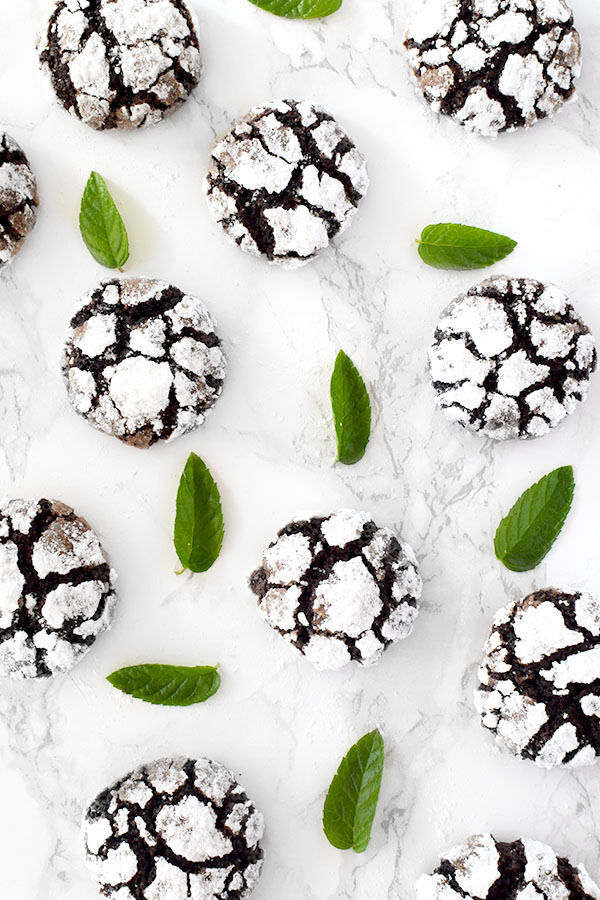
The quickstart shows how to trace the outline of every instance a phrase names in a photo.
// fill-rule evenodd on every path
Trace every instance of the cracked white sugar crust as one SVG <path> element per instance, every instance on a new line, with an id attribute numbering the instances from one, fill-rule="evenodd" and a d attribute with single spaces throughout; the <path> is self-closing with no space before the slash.
<path id="1" fill-rule="evenodd" d="M 300 266 L 312 259 L 348 226 L 369 184 L 365 159 L 342 128 L 325 110 L 306 101 L 278 100 L 251 109 L 213 149 L 204 187 L 210 212 L 228 238 L 253 255 L 264 255 L 270 262 L 289 268 Z"/>
<path id="2" fill-rule="evenodd" d="M 144 448 L 162 440 L 169 441 L 200 425 L 220 395 L 226 371 L 226 358 L 215 330 L 215 322 L 201 301 L 162 281 L 131 277 L 106 281 L 80 299 L 74 308 L 63 354 L 63 374 L 72 406 L 93 426 L 130 444 Z"/>
<path id="3" fill-rule="evenodd" d="M 258 611 L 266 622 L 319 669 L 337 669 L 353 660 L 365 666 L 376 662 L 387 647 L 410 634 L 417 614 L 422 588 L 417 562 L 412 549 L 389 530 L 376 526 L 368 513 L 352 510 L 341 510 L 329 516 L 295 520 L 283 528 L 263 554 L 262 566 L 250 576 L 250 586 L 258 599 Z"/>
<path id="4" fill-rule="evenodd" d="M 21 248 L 23 242 L 32 230 L 36 221 L 36 208 L 38 204 L 37 184 L 26 157 L 21 148 L 7 133 L 0 129 L 0 270 L 11 261 Z"/>
<path id="5" fill-rule="evenodd" d="M 548 588 L 511 603 L 498 612 L 484 650 L 485 655 L 479 670 L 480 685 L 475 692 L 475 703 L 483 725 L 492 731 L 501 745 L 519 757 L 532 760 L 541 767 L 587 765 L 595 762 L 600 752 L 600 602 L 592 594 Z"/>
<path id="6" fill-rule="evenodd" d="M 575 81 L 581 71 L 581 45 L 569 5 L 563 0 L 531 0 L 524 4 L 521 0 L 468 0 L 466 16 L 458 0 L 423 0 L 407 24 L 404 40 L 410 66 L 417 86 L 434 110 L 454 118 L 470 130 L 489 136 L 521 127 L 529 127 L 539 120 L 553 115 L 575 96 Z"/>
<path id="7" fill-rule="evenodd" d="M 70 507 L 57 501 L 37 500 L 0 500 L 0 675 L 16 678 L 42 678 L 65 672 L 74 666 L 89 650 L 96 638 L 112 626 L 116 605 L 114 583 L 116 578 L 98 538 L 84 519 L 77 516 Z"/>
<path id="8" fill-rule="evenodd" d="M 499 440 L 536 438 L 547 433 L 576 409 L 579 401 L 586 400 L 590 377 L 598 365 L 594 338 L 559 288 L 530 279 L 493 276 L 458 296 L 442 313 L 429 350 L 429 366 L 437 404 L 449 420 L 468 429 Z"/>
<path id="9" fill-rule="evenodd" d="M 83 836 L 87 864 L 104 897 L 120 900 L 124 896 L 137 900 L 241 900 L 252 892 L 259 879 L 263 857 L 260 845 L 264 829 L 263 818 L 230 771 L 220 764 L 206 759 L 177 758 L 158 759 L 131 772 L 99 794 L 89 805 L 84 815 Z"/>
<path id="10" fill-rule="evenodd" d="M 522 838 L 508 842 L 497 841 L 493 835 L 484 833 L 471 836 L 463 843 L 440 855 L 440 866 L 431 874 L 424 874 L 418 880 L 415 886 L 417 900 L 450 900 L 467 896 L 479 900 L 485 900 L 489 897 L 513 897 L 526 898 L 543 897 L 547 900 L 564 900 L 567 896 L 575 900 L 600 900 L 600 889 L 591 879 L 584 866 L 575 864 L 563 857 L 559 857 L 551 847 L 538 841 Z"/>
<path id="11" fill-rule="evenodd" d="M 56 0 L 39 29 L 38 50 L 41 65 L 62 105 L 70 112 L 95 129 L 115 128 L 131 128 L 156 124 L 184 102 L 198 83 L 202 70 L 196 18 L 183 0 Z"/>

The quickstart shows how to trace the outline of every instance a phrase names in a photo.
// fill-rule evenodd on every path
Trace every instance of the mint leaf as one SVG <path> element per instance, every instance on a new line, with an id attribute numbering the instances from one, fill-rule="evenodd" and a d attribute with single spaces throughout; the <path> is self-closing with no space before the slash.
<path id="1" fill-rule="evenodd" d="M 330 388 L 331 400 L 337 441 L 338 461 L 347 465 L 356 463 L 363 457 L 369 440 L 371 427 L 371 406 L 365 383 L 350 358 L 341 349 L 337 356 L 331 379 Z"/>
<path id="2" fill-rule="evenodd" d="M 129 258 L 129 246 L 127 233 L 121 216 L 108 190 L 105 180 L 96 172 L 92 172 L 85 187 L 81 203 L 79 222 L 82 238 L 95 260 L 105 267 L 121 269 Z"/>
<path id="3" fill-rule="evenodd" d="M 323 810 L 323 828 L 328 841 L 335 847 L 341 849 L 352 849 L 359 854 L 367 848 L 369 842 L 380 790 L 384 760 L 384 743 L 380 732 L 376 729 L 362 737 L 349 751 L 342 761 L 328 791 Z"/>
<path id="4" fill-rule="evenodd" d="M 496 556 L 508 569 L 518 572 L 527 571 L 536 567 L 547 554 L 556 540 L 563 526 L 572 504 L 575 485 L 572 466 L 558 468 L 546 475 L 522 494 L 508 514 L 501 522 L 496 532 L 494 543 Z"/>
<path id="5" fill-rule="evenodd" d="M 205 701 L 216 693 L 220 686 L 221 680 L 216 667 L 202 666 L 193 667 L 153 664 L 142 664 L 119 669 L 107 677 L 108 681 L 120 691 L 149 703 L 168 706 L 186 706 Z"/>
<path id="6" fill-rule="evenodd" d="M 421 258 L 425 263 L 433 267 L 443 269 L 464 270 L 477 269 L 489 266 L 509 255 L 516 246 L 516 242 L 510 238 L 479 228 L 456 224 L 444 223 L 431 225 L 424 228 L 419 241 L 418 251 Z"/>
<path id="7" fill-rule="evenodd" d="M 342 0 L 250 0 L 250 2 L 264 10 L 276 15 L 291 18 L 299 18 L 303 19 L 314 18 L 323 18 L 330 15 L 339 9 L 342 4 Z"/>
<path id="8" fill-rule="evenodd" d="M 208 570 L 218 558 L 223 543 L 224 529 L 220 497 L 217 486 L 204 462 L 196 454 L 191 453 L 184 469 L 177 494 L 174 534 L 174 542 L 176 551 L 183 568 L 196 572 L 203 572 Z"/>

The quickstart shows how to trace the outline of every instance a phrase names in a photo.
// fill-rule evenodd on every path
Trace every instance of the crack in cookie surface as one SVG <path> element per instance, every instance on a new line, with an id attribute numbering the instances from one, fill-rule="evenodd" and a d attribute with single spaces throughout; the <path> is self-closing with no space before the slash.
<path id="1" fill-rule="evenodd" d="M 425 0 L 409 21 L 404 41 L 412 71 L 423 95 L 436 111 L 454 118 L 469 129 L 485 135 L 491 135 L 532 125 L 539 120 L 554 115 L 575 93 L 574 82 L 581 70 L 581 44 L 570 6 L 563 0 Z"/>
<path id="2" fill-rule="evenodd" d="M 429 366 L 437 403 L 448 419 L 468 429 L 499 440 L 536 438 L 547 433 L 577 408 L 577 403 L 586 399 L 590 377 L 598 365 L 594 338 L 559 288 L 532 280 L 494 276 L 460 295 L 442 312 L 429 353 Z"/>
<path id="3" fill-rule="evenodd" d="M 259 844 L 264 830 L 263 818 L 230 771 L 220 764 L 209 760 L 178 757 L 161 759 L 138 768 L 113 784 L 94 799 L 84 814 L 83 830 L 87 865 L 99 884 L 102 896 L 123 900 L 244 900 L 258 883 L 264 854 Z"/>
<path id="4" fill-rule="evenodd" d="M 57 0 L 49 16 L 42 24 L 38 39 L 38 49 L 41 65 L 63 107 L 94 129 L 131 128 L 156 124 L 182 104 L 198 84 L 202 68 L 196 23 L 184 0 Z"/>
<path id="5" fill-rule="evenodd" d="M 574 866 L 568 859 L 561 857 L 549 846 L 541 842 L 523 838 L 510 842 L 497 841 L 491 834 L 479 834 L 471 837 L 463 844 L 455 847 L 440 856 L 440 863 L 433 873 L 421 876 L 415 886 L 417 900 L 450 900 L 454 898 L 477 898 L 481 900 L 516 900 L 527 897 L 556 900 L 600 900 L 600 890 L 590 877 L 584 865 Z"/>
<path id="6" fill-rule="evenodd" d="M 368 514 L 351 510 L 342 510 L 329 516 L 294 521 L 281 529 L 264 554 L 262 564 L 250 577 L 250 587 L 257 597 L 259 613 L 269 625 L 320 669 L 338 669 L 352 660 L 366 666 L 376 662 L 387 647 L 410 634 L 417 614 L 422 585 L 415 556 L 409 545 L 398 540 L 389 529 L 378 527 Z"/>
<path id="7" fill-rule="evenodd" d="M 265 256 L 269 261 L 290 268 L 305 264 L 347 227 L 368 187 L 365 159 L 331 115 L 321 108 L 305 101 L 282 100 L 252 109 L 213 150 L 204 187 L 210 212 L 227 237 L 248 253 Z"/>
<path id="8" fill-rule="evenodd" d="M 85 520 L 77 516 L 70 507 L 57 501 L 41 500 L 4 500 L 0 502 L 0 675 L 18 678 L 48 677 L 69 670 L 86 654 L 98 636 L 112 626 L 116 603 L 114 588 L 115 574 L 97 537 Z"/>
<path id="9" fill-rule="evenodd" d="M 589 765 L 600 755 L 600 602 L 592 594 L 563 591 L 551 588 L 537 591 L 501 610 L 497 615 L 485 648 L 485 655 L 479 670 L 480 685 L 475 693 L 475 701 L 483 725 L 494 733 L 499 743 L 519 757 L 532 760 L 541 767 Z"/>
<path id="10" fill-rule="evenodd" d="M 12 260 L 35 225 L 38 202 L 37 184 L 26 157 L 19 145 L 4 131 L 0 130 L 0 269 Z"/>
<path id="11" fill-rule="evenodd" d="M 227 363 L 212 317 L 201 301 L 162 281 L 133 277 L 105 281 L 95 290 L 83 296 L 73 311 L 63 355 L 63 374 L 72 406 L 93 426 L 135 447 L 146 448 L 161 440 L 169 441 L 199 426 L 221 394 Z"/>

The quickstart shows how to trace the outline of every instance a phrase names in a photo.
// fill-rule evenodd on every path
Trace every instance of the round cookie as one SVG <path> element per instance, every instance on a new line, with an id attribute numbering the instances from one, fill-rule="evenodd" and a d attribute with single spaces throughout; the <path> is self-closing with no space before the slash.
<path id="1" fill-rule="evenodd" d="M 288 642 L 303 654 L 318 669 L 338 669 L 353 660 L 363 665 L 370 665 L 377 661 L 387 647 L 410 634 L 417 614 L 422 585 L 414 552 L 409 545 L 398 540 L 389 529 L 378 527 L 367 513 L 350 510 L 342 510 L 328 516 L 294 521 L 282 528 L 263 556 L 262 564 L 250 577 L 250 587 L 258 598 L 258 610 L 263 619 Z"/>
<path id="2" fill-rule="evenodd" d="M 112 626 L 117 598 L 113 587 L 116 576 L 98 538 L 86 521 L 63 503 L 47 499 L 9 500 L 0 500 L 0 675 L 16 678 L 48 677 L 71 669 L 88 651 L 98 636 Z"/>
<path id="3" fill-rule="evenodd" d="M 146 448 L 161 440 L 169 441 L 199 426 L 221 393 L 226 369 L 226 359 L 211 316 L 199 300 L 164 282 L 145 278 L 128 277 L 105 281 L 95 290 L 83 296 L 73 311 L 63 355 L 62 368 L 70 401 L 76 411 L 95 427 L 139 448 Z"/>
<path id="4" fill-rule="evenodd" d="M 448 419 L 470 430 L 498 440 L 535 438 L 544 435 L 576 409 L 578 401 L 586 399 L 589 379 L 598 364 L 594 339 L 561 290 L 555 286 L 532 280 L 494 276 L 458 296 L 442 313 L 429 352 L 429 366 L 437 403 Z"/>
<path id="5" fill-rule="evenodd" d="M 41 24 L 37 45 L 41 65 L 62 107 L 91 127 L 98 130 L 114 128 L 127 129 L 155 125 L 184 102 L 198 84 L 202 69 L 196 21 L 184 0 L 55 0 L 49 16 Z"/>
<path id="6" fill-rule="evenodd" d="M 101 896 L 121 900 L 241 900 L 250 894 L 258 882 L 264 854 L 260 846 L 264 828 L 263 818 L 230 771 L 220 764 L 206 759 L 166 758 L 141 766 L 107 788 L 92 801 L 84 814 L 83 831 L 87 866 L 100 887 Z"/>
<path id="7" fill-rule="evenodd" d="M 600 755 L 600 601 L 591 594 L 549 588 L 537 591 L 510 604 L 498 612 L 484 649 L 484 658 L 478 672 L 480 684 L 475 693 L 475 703 L 483 725 L 494 733 L 499 743 L 520 758 L 532 760 L 540 767 L 589 765 Z"/>
<path id="8" fill-rule="evenodd" d="M 490 833 L 471 836 L 464 844 L 453 848 L 440 856 L 440 864 L 432 874 L 422 875 L 415 886 L 417 900 L 449 900 L 468 897 L 474 900 L 521 900 L 537 898 L 548 900 L 600 900 L 600 889 L 592 880 L 583 865 L 575 866 L 563 857 L 559 857 L 551 847 L 540 842 L 523 838 L 510 842 L 498 842 Z"/>
<path id="9" fill-rule="evenodd" d="M 230 240 L 252 255 L 264 255 L 270 262 L 294 269 L 314 258 L 338 234 L 347 228 L 369 184 L 364 157 L 331 115 L 322 108 L 307 101 L 279 100 L 250 110 L 213 149 L 204 188 L 210 212 Z"/>
<path id="10" fill-rule="evenodd" d="M 0 269 L 12 260 L 19 250 L 24 240 L 34 227 L 36 220 L 36 208 L 38 204 L 38 194 L 36 180 L 29 166 L 28 160 L 19 145 L 5 132 L 0 129 Z"/>
<path id="11" fill-rule="evenodd" d="M 581 69 L 581 45 L 579 35 L 574 27 L 572 11 L 565 0 L 426 0 L 420 2 L 407 27 L 404 40 L 410 65 L 419 89 L 435 111 L 451 117 L 473 131 L 487 136 L 530 126 L 541 119 L 553 116 L 575 93 L 574 82 Z"/>

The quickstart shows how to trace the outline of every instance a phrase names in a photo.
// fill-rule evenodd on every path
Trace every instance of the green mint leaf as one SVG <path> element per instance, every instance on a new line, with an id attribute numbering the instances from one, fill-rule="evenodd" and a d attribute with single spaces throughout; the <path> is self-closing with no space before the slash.
<path id="1" fill-rule="evenodd" d="M 572 504 L 575 485 L 572 466 L 565 466 L 550 472 L 524 492 L 500 524 L 496 532 L 494 543 L 496 556 L 508 569 L 518 572 L 527 571 L 536 567 L 547 554 L 556 540 L 563 526 Z"/>
<path id="2" fill-rule="evenodd" d="M 369 440 L 371 427 L 371 406 L 365 383 L 350 358 L 341 349 L 336 359 L 330 386 L 331 400 L 337 441 L 338 461 L 347 465 L 356 463 L 363 457 Z"/>
<path id="3" fill-rule="evenodd" d="M 188 459 L 181 478 L 177 496 L 174 541 L 176 551 L 183 568 L 196 572 L 206 572 L 217 559 L 222 548 L 224 528 L 219 490 L 204 462 L 196 454 L 191 453 Z"/>
<path id="4" fill-rule="evenodd" d="M 362 737 L 349 751 L 342 761 L 328 791 L 323 810 L 323 828 L 328 841 L 338 849 L 352 849 L 358 853 L 363 852 L 368 846 L 380 791 L 384 760 L 384 743 L 380 732 L 376 729 Z"/>
<path id="5" fill-rule="evenodd" d="M 91 254 L 97 262 L 108 268 L 121 269 L 129 258 L 129 246 L 127 233 L 121 216 L 108 190 L 105 180 L 96 172 L 92 172 L 85 187 L 81 203 L 79 222 L 82 237 Z"/>
<path id="6" fill-rule="evenodd" d="M 487 267 L 503 259 L 513 251 L 517 243 L 510 238 L 480 228 L 450 223 L 428 225 L 423 229 L 419 242 L 418 251 L 421 258 L 428 265 L 440 269 L 467 270 Z"/>
<path id="7" fill-rule="evenodd" d="M 337 11 L 342 6 L 342 0 L 250 0 L 250 2 L 264 10 L 276 15 L 291 18 L 309 19 L 310 18 L 323 18 L 328 16 Z"/>
<path id="8" fill-rule="evenodd" d="M 221 680 L 216 667 L 204 666 L 191 667 L 155 664 L 142 664 L 119 669 L 106 678 L 117 689 L 136 698 L 152 704 L 168 706 L 186 706 L 205 701 L 216 693 L 220 686 Z"/>

